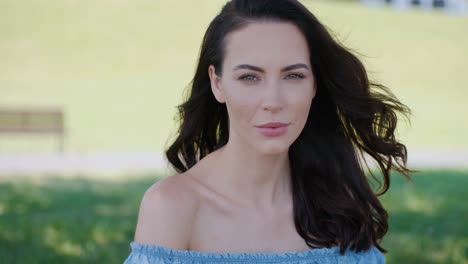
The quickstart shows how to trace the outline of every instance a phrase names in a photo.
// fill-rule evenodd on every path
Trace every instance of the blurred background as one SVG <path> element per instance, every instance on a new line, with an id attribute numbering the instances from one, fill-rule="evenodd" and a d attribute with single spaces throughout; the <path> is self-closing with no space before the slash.
<path id="1" fill-rule="evenodd" d="M 44 1 L 22 0 L 0 0 L 0 263 L 120 263 L 128 255 L 136 221 L 139 203 L 144 191 L 154 182 L 172 173 L 163 158 L 163 151 L 177 131 L 176 106 L 183 101 L 183 93 L 194 73 L 202 37 L 209 23 L 226 1 L 203 0 L 193 1 L 133 0 L 52 0 Z M 399 175 L 393 175 L 391 189 L 381 199 L 390 214 L 390 230 L 384 241 L 388 263 L 468 263 L 468 208 L 466 204 L 468 179 L 468 4 L 465 0 L 437 1 L 369 0 L 361 1 L 303 0 L 304 4 L 348 47 L 358 52 L 368 70 L 370 78 L 388 86 L 400 100 L 412 109 L 411 123 L 401 121 L 398 135 L 408 148 L 410 167 L 419 171 L 409 183 Z"/>

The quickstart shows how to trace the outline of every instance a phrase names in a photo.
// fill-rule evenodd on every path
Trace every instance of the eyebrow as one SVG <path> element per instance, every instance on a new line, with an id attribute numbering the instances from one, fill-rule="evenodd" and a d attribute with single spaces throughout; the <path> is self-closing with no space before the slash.
<path id="1" fill-rule="evenodd" d="M 241 69 L 247 69 L 264 73 L 265 71 L 265 70 L 259 67 L 247 64 L 239 64 L 241 65 L 237 65 L 233 70 L 233 71 Z M 296 69 L 303 68 L 309 70 L 309 67 L 305 64 L 301 63 L 297 63 L 297 64 L 290 65 L 285 67 L 281 69 L 281 72 L 284 72 Z"/>

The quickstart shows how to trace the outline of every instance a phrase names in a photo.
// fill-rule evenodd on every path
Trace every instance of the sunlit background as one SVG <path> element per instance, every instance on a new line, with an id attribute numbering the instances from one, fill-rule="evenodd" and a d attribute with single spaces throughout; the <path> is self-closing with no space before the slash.
<path id="1" fill-rule="evenodd" d="M 175 120 L 176 106 L 183 101 L 183 92 L 193 76 L 202 37 L 209 23 L 226 1 L 206 0 L 189 1 L 135 0 L 52 0 L 44 1 L 22 0 L 0 0 L 0 263 L 121 263 L 128 253 L 140 200 L 144 190 L 157 180 L 170 174 L 162 155 L 165 147 L 178 130 Z M 468 209 L 465 204 L 468 179 L 468 2 L 464 0 L 440 1 L 367 0 L 363 1 L 324 1 L 303 0 L 304 4 L 348 47 L 356 51 L 367 67 L 370 78 L 389 87 L 401 101 L 412 109 L 411 123 L 402 122 L 397 134 L 409 149 L 409 165 L 419 170 L 412 183 L 404 181 L 400 175 L 394 175 L 390 191 L 381 198 L 390 213 L 390 230 L 384 241 L 388 263 L 468 263 Z"/>

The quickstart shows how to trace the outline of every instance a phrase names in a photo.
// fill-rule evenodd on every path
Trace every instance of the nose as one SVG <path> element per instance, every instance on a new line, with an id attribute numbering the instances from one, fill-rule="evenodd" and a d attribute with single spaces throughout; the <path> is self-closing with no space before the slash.
<path id="1" fill-rule="evenodd" d="M 263 110 L 268 111 L 274 112 L 281 111 L 282 109 L 282 107 L 281 106 L 269 105 L 264 105 L 263 108 Z"/>
<path id="2" fill-rule="evenodd" d="M 262 105 L 262 109 L 266 111 L 275 112 L 280 111 L 283 109 L 283 105 L 280 86 L 278 85 L 273 84 L 266 88 L 264 99 Z"/>

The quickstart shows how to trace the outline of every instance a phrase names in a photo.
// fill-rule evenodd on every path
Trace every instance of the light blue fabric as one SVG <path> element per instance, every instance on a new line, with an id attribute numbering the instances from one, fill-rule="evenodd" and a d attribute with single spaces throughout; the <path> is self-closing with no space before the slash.
<path id="1" fill-rule="evenodd" d="M 263 263 L 311 264 L 309 263 L 332 264 L 348 264 L 353 263 L 365 264 L 369 263 L 376 264 L 380 264 L 385 263 L 385 257 L 376 247 L 372 247 L 369 251 L 357 253 L 349 250 L 343 255 L 339 255 L 339 247 L 315 249 L 299 252 L 269 253 L 212 253 L 197 251 L 172 249 L 167 247 L 144 244 L 140 244 L 132 241 L 130 244 L 132 251 L 123 264 L 191 264 L 214 263 L 223 264 L 242 263 L 246 264 Z"/>

